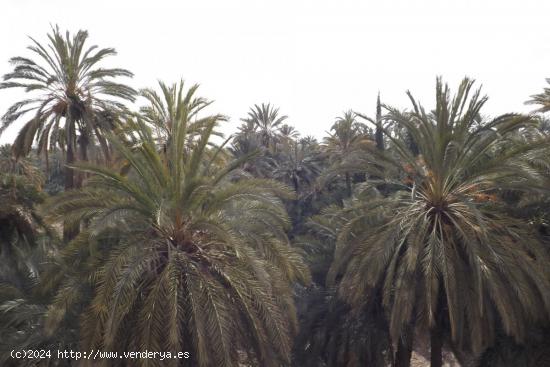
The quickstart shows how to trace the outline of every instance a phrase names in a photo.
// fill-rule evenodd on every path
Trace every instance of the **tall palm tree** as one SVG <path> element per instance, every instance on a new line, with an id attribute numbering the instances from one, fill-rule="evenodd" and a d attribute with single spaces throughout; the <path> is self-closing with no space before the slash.
<path id="1" fill-rule="evenodd" d="M 478 91 L 471 95 L 473 81 L 464 79 L 452 101 L 449 89 L 438 78 L 436 88 L 436 109 L 427 113 L 409 93 L 413 110 L 406 114 L 390 108 L 388 118 L 408 131 L 418 149 L 418 154 L 412 151 L 404 140 L 390 135 L 391 153 L 383 153 L 374 147 L 370 151 L 372 163 L 384 164 L 402 189 L 387 197 L 364 201 L 365 215 L 356 219 L 370 223 L 356 230 L 341 234 L 330 276 L 333 282 L 341 277 L 339 293 L 352 304 L 361 305 L 374 299 L 376 292 L 382 292 L 382 302 L 389 316 L 390 334 L 394 342 L 406 340 L 402 349 L 411 350 L 411 330 L 419 328 L 431 334 L 431 366 L 441 367 L 443 341 L 448 337 L 457 348 L 479 351 L 492 343 L 497 328 L 521 342 L 533 322 L 547 322 L 550 308 L 550 276 L 547 264 L 550 259 L 532 225 L 509 214 L 513 211 L 502 195 L 509 192 L 538 192 L 544 187 L 541 175 L 534 162 L 547 152 L 548 140 L 540 140 L 527 144 L 517 138 L 517 133 L 535 128 L 531 117 L 511 114 L 501 116 L 489 121 L 478 121 L 479 112 L 487 100 Z"/>
<path id="2" fill-rule="evenodd" d="M 276 108 L 270 104 L 266 104 L 262 103 L 261 106 L 255 104 L 248 113 L 248 117 L 241 119 L 245 124 L 251 125 L 256 127 L 257 131 L 261 138 L 262 144 L 269 149 L 275 149 L 275 146 L 278 141 L 280 130 L 283 126 L 283 122 L 289 117 L 285 115 L 279 116 L 279 108 Z"/>
<path id="3" fill-rule="evenodd" d="M 356 114 L 352 111 L 346 111 L 343 116 L 337 118 L 335 122 L 332 126 L 328 137 L 324 139 L 325 152 L 328 154 L 329 162 L 333 165 L 339 165 L 347 158 L 359 149 L 363 145 L 370 140 L 367 131 L 367 127 L 356 120 Z M 349 197 L 352 192 L 351 174 L 348 172 L 344 172 L 346 188 Z"/>
<path id="4" fill-rule="evenodd" d="M 133 101 L 135 92 L 132 88 L 112 80 L 118 77 L 133 77 L 132 73 L 124 69 L 116 68 L 104 68 L 99 65 L 106 58 L 117 54 L 113 48 L 98 49 L 95 45 L 91 46 L 87 44 L 88 32 L 80 30 L 73 36 L 67 31 L 64 36 L 57 25 L 48 35 L 49 45 L 43 45 L 31 37 L 32 43 L 28 48 L 36 58 L 14 57 L 9 61 L 14 67 L 13 71 L 3 76 L 4 81 L 0 83 L 0 89 L 9 88 L 23 88 L 29 97 L 13 104 L 3 116 L 0 134 L 15 121 L 30 114 L 32 116 L 21 128 L 13 145 L 15 154 L 19 156 L 28 154 L 34 141 L 39 151 L 47 156 L 49 150 L 57 144 L 61 144 L 68 165 L 73 164 L 77 158 L 84 161 L 88 160 L 88 151 L 94 143 L 94 136 L 101 146 L 105 158 L 109 159 L 109 148 L 103 134 L 113 127 L 113 115 L 125 109 L 123 101 Z M 65 188 L 69 189 L 78 186 L 72 169 L 65 168 Z"/>
<path id="5" fill-rule="evenodd" d="M 157 147 L 156 140 L 147 124 L 138 120 L 133 123 L 134 133 L 140 137 L 140 144 L 130 148 L 113 137 L 109 139 L 131 168 L 125 177 L 111 169 L 82 164 L 78 168 L 93 175 L 84 190 L 65 193 L 48 207 L 53 220 L 72 218 L 76 220 L 86 219 L 88 226 L 69 246 L 68 252 L 77 256 L 95 249 L 79 268 L 89 269 L 88 281 L 95 292 L 82 321 L 82 347 L 110 350 L 190 351 L 189 366 L 236 366 L 240 363 L 251 363 L 266 366 L 289 364 L 291 340 L 296 324 L 290 283 L 297 280 L 308 282 L 307 269 L 285 235 L 289 222 L 280 197 L 290 197 L 289 189 L 277 182 L 249 178 L 238 169 L 246 158 L 230 162 L 222 146 L 209 150 L 210 137 L 221 116 L 209 116 L 199 135 L 194 137 L 191 148 L 187 145 L 190 122 L 182 115 L 173 122 L 166 151 Z M 60 296 L 52 306 L 50 327 L 55 328 L 55 321 L 62 319 L 69 302 L 79 298 Z M 142 360 L 141 365 L 162 364 L 158 361 Z M 97 238 L 108 238 L 108 245 Z M 183 363 L 174 359 L 173 364 Z"/>

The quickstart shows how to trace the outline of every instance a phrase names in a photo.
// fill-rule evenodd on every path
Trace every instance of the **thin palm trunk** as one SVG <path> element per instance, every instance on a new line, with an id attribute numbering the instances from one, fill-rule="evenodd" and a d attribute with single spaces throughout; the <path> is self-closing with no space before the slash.
<path id="1" fill-rule="evenodd" d="M 435 317 L 435 323 L 430 330 L 430 367 L 442 367 L 443 360 L 442 359 L 443 337 L 443 332 L 442 321 L 444 309 L 442 305 L 444 302 L 442 289 L 439 293 L 439 302 L 438 311 Z"/>
<path id="2" fill-rule="evenodd" d="M 65 182 L 65 191 L 75 188 L 74 175 L 74 170 L 69 167 L 75 163 L 75 154 L 74 150 L 73 143 L 69 141 L 67 145 L 66 156 L 66 165 L 64 170 Z"/>
<path id="3" fill-rule="evenodd" d="M 79 161 L 82 162 L 88 162 L 88 153 L 89 139 L 83 132 L 82 134 L 79 138 Z M 75 187 L 80 188 L 82 187 L 84 178 L 85 178 L 85 174 L 82 172 L 78 172 L 77 182 L 75 183 Z"/>
<path id="4" fill-rule="evenodd" d="M 378 94 L 376 110 L 376 119 L 375 140 L 377 149 L 381 152 L 385 150 L 384 137 L 382 121 L 382 114 L 380 98 L 380 94 Z M 380 180 L 384 178 L 384 168 L 381 164 L 377 167 L 380 169 L 381 174 L 380 176 L 376 175 L 372 177 L 375 180 Z M 386 184 L 378 184 L 376 187 L 380 192 L 385 193 L 386 191 Z"/>
<path id="5" fill-rule="evenodd" d="M 411 357 L 412 353 L 413 339 L 411 335 L 405 335 L 400 338 L 398 343 L 397 350 L 394 362 L 394 367 L 409 367 L 410 365 Z"/>
<path id="6" fill-rule="evenodd" d="M 346 173 L 345 176 L 346 184 L 346 188 L 348 195 L 349 196 L 353 195 L 352 194 L 351 177 L 349 173 Z"/>
<path id="7" fill-rule="evenodd" d="M 434 325 L 430 329 L 430 367 L 442 367 L 443 359 L 442 361 L 443 338 L 443 321 L 445 309 L 444 304 L 445 304 L 444 289 L 440 287 L 438 299 L 437 312 L 435 316 Z"/>
<path id="8" fill-rule="evenodd" d="M 442 367 L 442 363 L 443 363 L 442 359 L 443 337 L 439 323 L 438 322 L 430 332 L 430 342 L 431 346 L 430 359 L 430 367 Z"/>
<path id="9" fill-rule="evenodd" d="M 383 134 L 382 121 L 381 105 L 380 100 L 380 96 L 378 93 L 376 112 L 376 122 L 375 139 L 377 148 L 381 151 L 385 150 Z"/>
<path id="10" fill-rule="evenodd" d="M 70 112 L 67 112 L 67 124 L 66 135 L 67 133 L 66 141 L 67 145 L 66 158 L 66 165 L 64 170 L 65 180 L 65 191 L 67 191 L 76 188 L 75 171 L 70 167 L 76 162 L 75 155 L 75 148 L 76 144 L 75 137 L 75 127 L 71 117 Z M 78 230 L 74 226 L 70 225 L 66 220 L 63 224 L 63 238 L 65 242 L 69 241 L 74 238 L 78 234 Z"/>
<path id="11" fill-rule="evenodd" d="M 380 124 L 377 124 L 376 129 L 375 135 L 376 143 L 377 148 L 381 151 L 385 150 L 384 145 L 382 128 Z"/>
<path id="12" fill-rule="evenodd" d="M 67 146 L 66 161 L 66 165 L 64 169 L 65 182 L 65 191 L 75 188 L 75 183 L 74 170 L 68 166 L 74 164 L 75 160 L 73 145 L 72 143 L 68 143 Z M 75 233 L 73 226 L 69 225 L 66 220 L 63 225 L 63 237 L 64 241 L 69 241 L 75 237 L 77 233 Z"/>
<path id="13" fill-rule="evenodd" d="M 109 150 L 109 146 L 107 142 L 96 126 L 94 126 L 94 131 L 95 133 L 102 150 L 104 156 L 105 164 L 108 165 L 111 160 L 110 152 Z"/>

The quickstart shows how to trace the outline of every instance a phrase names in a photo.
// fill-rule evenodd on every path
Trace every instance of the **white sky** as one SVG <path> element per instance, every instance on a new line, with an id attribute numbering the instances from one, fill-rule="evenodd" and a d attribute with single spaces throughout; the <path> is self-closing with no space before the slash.
<path id="1" fill-rule="evenodd" d="M 304 135 L 322 136 L 342 110 L 352 109 L 374 115 L 376 95 L 380 90 L 383 102 L 398 107 L 409 107 L 405 92 L 408 88 L 428 107 L 433 106 L 435 75 L 442 75 L 453 87 L 465 75 L 476 78 L 490 98 L 484 113 L 494 115 L 506 112 L 527 112 L 534 108 L 523 104 L 532 94 L 541 92 L 550 73 L 550 52 L 549 1 L 432 0 L 428 1 L 352 1 L 288 0 L 192 1 L 48 0 L 6 0 L 0 6 L 0 75 L 11 71 L 8 60 L 12 56 L 27 55 L 28 34 L 44 42 L 51 23 L 72 31 L 83 28 L 89 31 L 91 44 L 116 48 L 119 54 L 111 61 L 113 66 L 125 67 L 137 75 L 129 84 L 137 88 L 155 85 L 157 79 L 176 82 L 181 77 L 190 83 L 201 83 L 200 94 L 216 101 L 209 111 L 224 113 L 232 118 L 227 131 L 233 131 L 253 103 L 272 102 L 290 117 L 288 121 Z M 13 90 L 0 90 L 0 113 L 22 96 Z M 0 137 L 0 143 L 11 142 L 23 120 Z"/>

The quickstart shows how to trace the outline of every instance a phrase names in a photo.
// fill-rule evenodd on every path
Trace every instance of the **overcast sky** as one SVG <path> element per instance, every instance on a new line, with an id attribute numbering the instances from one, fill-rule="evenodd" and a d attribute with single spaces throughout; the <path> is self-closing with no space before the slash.
<path id="1" fill-rule="evenodd" d="M 233 131 L 254 103 L 270 102 L 278 106 L 303 135 L 321 136 L 344 110 L 351 109 L 374 115 L 376 95 L 379 90 L 383 102 L 399 107 L 408 107 L 405 91 L 409 89 L 428 107 L 433 106 L 435 77 L 440 75 L 453 86 L 465 75 L 475 78 L 490 98 L 484 113 L 493 115 L 508 112 L 527 112 L 534 108 L 523 104 L 530 96 L 543 90 L 546 77 L 550 77 L 550 52 L 549 1 L 441 1 L 396 1 L 244 0 L 240 1 L 88 0 L 10 0 L 2 2 L 0 14 L 0 75 L 10 71 L 9 57 L 27 54 L 28 35 L 43 41 L 52 23 L 73 31 L 84 28 L 89 31 L 91 44 L 116 48 L 119 54 L 109 63 L 129 69 L 137 76 L 129 83 L 135 87 L 153 86 L 160 79 L 170 82 L 183 78 L 190 83 L 201 83 L 200 94 L 215 101 L 210 111 L 224 113 L 232 118 L 226 131 Z M 23 95 L 11 90 L 0 90 L 0 113 Z M 0 143 L 10 142 L 23 120 L 0 137 Z"/>

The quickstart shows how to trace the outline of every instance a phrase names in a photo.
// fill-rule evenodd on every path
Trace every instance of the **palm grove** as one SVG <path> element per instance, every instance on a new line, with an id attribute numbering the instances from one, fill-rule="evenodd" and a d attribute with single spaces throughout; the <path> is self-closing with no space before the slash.
<path id="1" fill-rule="evenodd" d="M 373 116 L 351 110 L 335 120 L 326 138 L 301 137 L 278 109 L 269 104 L 253 105 L 236 134 L 226 138 L 219 132 L 227 117 L 211 113 L 210 101 L 198 95 L 198 87 L 179 82 L 136 91 L 125 84 L 133 73 L 123 68 L 105 68 L 102 63 L 116 54 L 114 49 L 92 46 L 85 31 L 72 34 L 53 27 L 44 43 L 31 39 L 27 57 L 11 58 L 12 71 L 4 76 L 0 89 L 21 88 L 26 95 L 3 114 L 1 132 L 15 122 L 22 125 L 12 145 L 0 149 L 0 364 L 5 365 L 87 365 L 81 361 L 54 358 L 15 360 L 9 351 L 26 349 L 128 351 L 188 351 L 191 358 L 169 360 L 175 366 L 410 366 L 413 351 L 426 343 L 431 366 L 442 366 L 446 353 L 453 353 L 463 366 L 549 366 L 550 268 L 548 226 L 550 193 L 549 126 L 543 114 L 550 106 L 550 91 L 531 97 L 538 110 L 532 115 L 508 114 L 490 118 L 483 114 L 484 97 L 467 78 L 453 91 L 437 78 L 435 108 L 427 110 L 409 93 L 410 105 L 401 109 L 376 103 Z M 103 359 L 101 365 L 167 365 L 166 361 L 143 359 L 128 361 Z M 135 108 L 136 97 L 145 102 Z"/>

